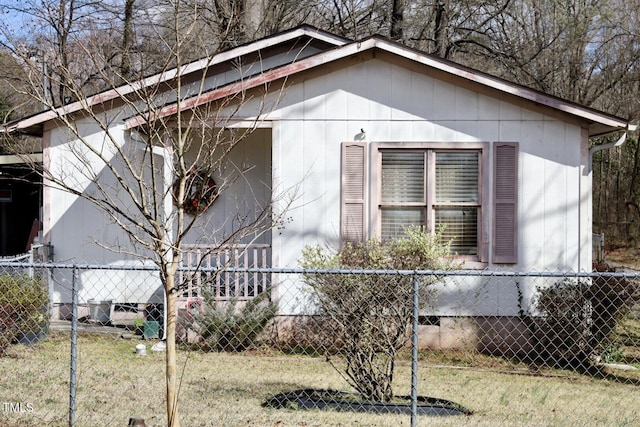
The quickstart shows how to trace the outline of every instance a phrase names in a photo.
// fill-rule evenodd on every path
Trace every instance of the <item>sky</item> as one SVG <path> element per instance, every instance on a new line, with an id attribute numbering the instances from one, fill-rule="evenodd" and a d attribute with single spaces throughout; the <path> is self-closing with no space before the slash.
<path id="1" fill-rule="evenodd" d="M 1 23 L 0 24 L 0 40 L 3 44 L 13 40 L 14 41 L 27 36 L 31 30 L 35 28 L 33 16 L 31 20 L 15 11 L 12 11 L 2 7 L 0 2 Z"/>

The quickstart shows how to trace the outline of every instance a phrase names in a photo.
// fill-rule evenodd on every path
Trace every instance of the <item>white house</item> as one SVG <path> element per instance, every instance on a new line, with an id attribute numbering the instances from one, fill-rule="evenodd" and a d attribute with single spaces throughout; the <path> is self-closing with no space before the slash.
<path id="1" fill-rule="evenodd" d="M 590 271 L 592 259 L 592 207 L 591 138 L 611 134 L 621 142 L 630 126 L 627 120 L 569 102 L 409 48 L 377 36 L 357 41 L 347 40 L 305 25 L 222 53 L 212 58 L 187 65 L 180 74 L 184 83 L 180 107 L 174 101 L 175 70 L 9 124 L 4 131 L 42 136 L 43 162 L 47 170 L 70 174 L 86 192 L 96 183 L 81 179 L 71 172 L 83 167 L 102 168 L 98 161 L 79 165 L 68 149 L 76 138 L 59 119 L 60 115 L 75 121 L 79 133 L 104 146 L 107 131 L 80 113 L 84 102 L 110 117 L 108 132 L 124 145 L 134 147 L 150 112 L 135 112 L 118 101 L 119 97 L 166 80 L 164 106 L 153 113 L 157 118 L 208 108 L 234 93 L 254 93 L 268 87 L 272 92 L 265 97 L 244 97 L 241 105 L 232 99 L 222 112 L 233 112 L 233 121 L 225 122 L 229 128 L 258 127 L 234 153 L 234 164 L 248 164 L 246 178 L 208 209 L 209 224 L 191 236 L 191 244 L 206 245 L 238 204 L 238 194 L 252 194 L 252 201 L 267 203 L 275 189 L 299 188 L 299 195 L 284 227 L 253 239 L 249 257 L 237 265 L 296 267 L 303 247 L 309 244 L 337 244 L 341 239 L 354 240 L 369 236 L 391 237 L 406 224 L 421 224 L 431 230 L 446 224 L 446 237 L 453 239 L 453 248 L 467 269 L 514 270 Z M 127 245 L 126 236 L 76 196 L 45 187 L 41 238 L 54 246 L 56 261 L 116 264 L 132 262 L 133 256 L 106 251 L 101 245 Z M 140 303 L 150 301 L 148 292 L 135 288 L 142 278 L 122 271 L 105 283 L 97 274 L 82 280 L 99 282 L 101 286 L 84 284 L 81 297 Z M 469 316 L 516 316 L 518 307 L 515 295 L 503 297 L 499 279 L 494 285 L 483 286 L 481 302 L 458 310 Z M 164 167 L 159 173 L 171 183 L 171 153 L 160 146 L 153 154 Z M 68 292 L 58 286 L 54 291 L 55 303 L 68 303 Z M 204 69 L 207 73 L 204 94 L 194 93 Z M 434 315 L 447 316 L 452 308 L 444 300 Z M 283 315 L 296 310 L 286 301 L 280 301 Z"/>

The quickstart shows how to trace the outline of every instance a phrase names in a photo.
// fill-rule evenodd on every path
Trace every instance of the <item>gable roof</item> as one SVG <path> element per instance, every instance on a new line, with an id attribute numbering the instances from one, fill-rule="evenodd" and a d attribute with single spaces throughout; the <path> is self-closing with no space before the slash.
<path id="1" fill-rule="evenodd" d="M 392 60 L 404 61 L 413 66 L 438 74 L 440 78 L 452 79 L 456 83 L 496 97 L 505 97 L 515 102 L 521 102 L 585 122 L 590 137 L 633 128 L 627 120 L 517 84 L 405 46 L 376 35 L 363 40 L 351 41 L 309 26 L 304 26 L 274 35 L 186 65 L 179 70 L 175 69 L 149 77 L 140 81 L 101 93 L 88 98 L 56 109 L 43 112 L 7 125 L 4 131 L 29 133 L 34 127 L 41 128 L 42 124 L 59 116 L 79 111 L 84 107 L 100 104 L 134 92 L 142 88 L 200 71 L 212 65 L 232 61 L 239 57 L 256 53 L 264 49 L 288 43 L 299 38 L 322 42 L 324 47 L 320 52 L 252 75 L 226 85 L 218 87 L 193 97 L 181 100 L 180 109 L 184 111 L 215 101 L 242 90 L 247 90 L 313 70 L 334 62 L 359 55 L 385 55 Z M 134 128 L 154 119 L 159 119 L 177 113 L 178 104 L 169 104 L 153 112 L 152 117 L 144 113 L 125 119 L 126 128 Z"/>
<path id="2" fill-rule="evenodd" d="M 350 40 L 308 25 L 303 25 L 298 27 L 239 46 L 219 53 L 213 56 L 195 61 L 178 68 L 171 69 L 122 86 L 105 91 L 54 109 L 47 110 L 12 122 L 2 127 L 0 131 L 12 133 L 41 134 L 43 123 L 70 114 L 81 111 L 85 108 L 101 104 L 121 98 L 142 89 L 163 83 L 167 83 L 179 76 L 183 77 L 200 72 L 215 65 L 229 62 L 246 55 L 257 53 L 300 40 L 305 44 L 319 43 L 326 48 L 347 44 Z"/>

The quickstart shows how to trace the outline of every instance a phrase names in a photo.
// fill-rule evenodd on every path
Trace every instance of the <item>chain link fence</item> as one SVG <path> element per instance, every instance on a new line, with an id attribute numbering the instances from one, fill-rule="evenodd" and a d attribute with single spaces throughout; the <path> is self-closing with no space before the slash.
<path id="1" fill-rule="evenodd" d="M 608 425 L 640 422 L 638 391 L 640 383 L 640 273 L 616 271 L 600 263 L 593 272 L 319 270 L 228 267 L 222 270 L 200 263 L 196 266 L 185 263 L 179 274 L 178 319 L 180 410 L 183 425 L 416 425 L 521 425 L 592 424 L 596 419 Z M 69 265 L 32 260 L 0 261 L 0 363 L 6 378 L 0 386 L 2 425 L 144 425 L 165 425 L 164 334 L 165 303 L 158 271 L 151 265 Z"/>

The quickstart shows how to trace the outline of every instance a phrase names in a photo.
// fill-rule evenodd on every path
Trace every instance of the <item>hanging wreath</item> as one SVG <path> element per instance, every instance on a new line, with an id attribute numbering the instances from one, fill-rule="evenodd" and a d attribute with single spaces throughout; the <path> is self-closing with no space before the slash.
<path id="1" fill-rule="evenodd" d="M 215 200 L 218 195 L 218 191 L 217 186 L 213 178 L 209 175 L 200 170 L 195 169 L 188 172 L 185 185 L 185 195 L 183 207 L 185 212 L 190 215 L 195 215 L 205 211 Z M 178 201 L 176 196 L 178 183 L 174 184 L 174 202 Z"/>

